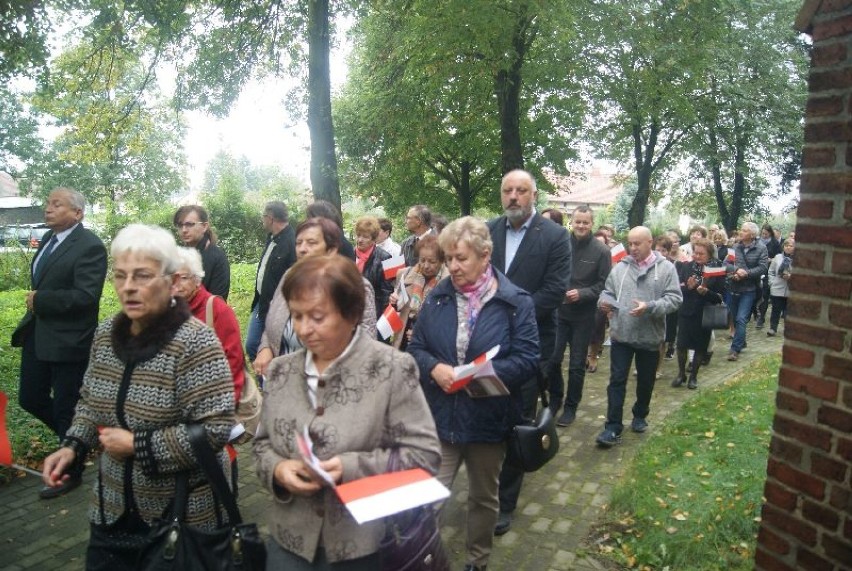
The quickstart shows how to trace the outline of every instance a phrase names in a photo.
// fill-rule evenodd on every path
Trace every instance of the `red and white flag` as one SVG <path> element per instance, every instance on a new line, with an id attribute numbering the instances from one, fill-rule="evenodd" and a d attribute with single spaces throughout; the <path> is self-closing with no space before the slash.
<path id="1" fill-rule="evenodd" d="M 398 299 L 396 304 L 396 308 L 401 311 L 405 306 L 409 304 L 411 300 L 410 296 L 407 291 L 405 284 L 400 281 L 397 288 L 397 293 Z"/>
<path id="2" fill-rule="evenodd" d="M 403 255 L 397 255 L 399 256 L 392 257 L 382 262 L 382 266 L 384 271 L 384 276 L 386 280 L 391 280 L 395 278 L 399 270 L 403 269 L 405 266 L 405 259 Z"/>
<path id="3" fill-rule="evenodd" d="M 726 271 L 724 267 L 711 267 L 705 266 L 703 270 L 703 277 L 708 278 L 719 277 L 723 277 L 726 275 Z"/>
<path id="4" fill-rule="evenodd" d="M 450 491 L 426 471 L 419 468 L 409 470 L 382 474 L 359 479 L 337 486 L 334 490 L 356 521 L 361 524 L 416 507 L 445 499 L 450 496 Z"/>
<path id="5" fill-rule="evenodd" d="M 389 304 L 384 311 L 378 321 L 376 326 L 379 333 L 383 339 L 388 339 L 395 333 L 400 332 L 403 328 L 403 323 L 399 314 L 395 308 Z"/>
<path id="6" fill-rule="evenodd" d="M 725 260 L 725 262 L 731 263 L 735 263 L 736 259 L 736 254 L 734 250 L 730 249 L 727 254 Z"/>
<path id="7" fill-rule="evenodd" d="M 613 264 L 617 263 L 627 256 L 627 252 L 623 244 L 619 243 L 611 249 L 612 262 Z"/>
<path id="8" fill-rule="evenodd" d="M 490 362 L 499 352 L 501 346 L 498 344 L 482 354 L 476 357 L 472 362 L 454 367 L 454 371 L 455 379 L 447 390 L 447 393 L 453 393 L 458 391 L 465 387 L 474 377 L 491 375 L 496 376 Z"/>

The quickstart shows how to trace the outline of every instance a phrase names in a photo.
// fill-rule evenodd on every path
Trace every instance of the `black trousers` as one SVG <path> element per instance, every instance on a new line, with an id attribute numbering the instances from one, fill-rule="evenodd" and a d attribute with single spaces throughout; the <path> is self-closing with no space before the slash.
<path id="1" fill-rule="evenodd" d="M 499 479 L 499 489 L 500 511 L 509 513 L 515 510 L 522 486 L 525 471 L 505 463 L 502 467 Z M 553 312 L 549 319 L 538 320 L 538 328 L 540 347 L 540 366 L 545 376 L 545 381 L 550 385 L 548 366 L 553 352 L 556 332 L 556 325 L 555 312 Z M 526 381 L 522 388 L 523 410 L 524 417 L 528 419 L 534 419 L 536 415 L 539 392 L 536 376 Z"/>
<path id="2" fill-rule="evenodd" d="M 565 407 L 576 410 L 582 398 L 586 369 L 587 354 L 594 328 L 596 308 L 592 306 L 591 310 L 571 320 L 558 319 L 554 350 L 549 366 L 550 396 L 552 404 L 564 401 Z M 565 351 L 570 346 L 568 370 L 567 397 L 562 369 Z"/>
<path id="3" fill-rule="evenodd" d="M 83 377 L 88 365 L 88 352 L 85 353 L 85 361 L 55 362 L 41 361 L 36 357 L 34 334 L 30 333 L 25 339 L 22 350 L 20 370 L 19 401 L 22 408 L 40 420 L 52 430 L 62 439 L 70 426 L 82 384 Z"/>

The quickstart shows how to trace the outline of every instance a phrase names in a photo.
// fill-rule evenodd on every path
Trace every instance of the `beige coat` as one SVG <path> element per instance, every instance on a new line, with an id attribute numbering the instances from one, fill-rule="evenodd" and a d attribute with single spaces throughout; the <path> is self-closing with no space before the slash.
<path id="1" fill-rule="evenodd" d="M 330 562 L 359 558 L 376 552 L 385 529 L 383 520 L 358 525 L 331 489 L 325 488 L 312 497 L 294 496 L 273 482 L 274 467 L 284 459 L 299 458 L 295 436 L 308 424 L 317 457 L 324 461 L 338 455 L 343 463 L 343 482 L 385 472 L 391 447 L 399 447 L 403 467 L 422 467 L 435 474 L 440 464 L 440 447 L 434 423 L 420 386 L 417 367 L 412 357 L 366 336 L 359 328 L 349 349 L 321 375 L 317 395 L 317 410 L 309 400 L 305 370 L 305 349 L 274 359 L 269 366 L 259 433 L 254 440 L 258 477 L 275 498 L 269 509 L 269 534 L 284 548 L 311 562 L 319 544 L 323 546 Z"/>

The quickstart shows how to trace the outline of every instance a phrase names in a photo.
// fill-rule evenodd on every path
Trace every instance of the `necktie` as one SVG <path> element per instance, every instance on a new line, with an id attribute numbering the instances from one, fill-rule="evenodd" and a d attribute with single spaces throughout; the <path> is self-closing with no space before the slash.
<path id="1" fill-rule="evenodd" d="M 33 273 L 33 282 L 37 281 L 40 276 L 40 272 L 44 269 L 46 265 L 46 261 L 49 257 L 54 249 L 58 241 L 56 236 L 54 235 L 51 239 L 40 257 Z"/>

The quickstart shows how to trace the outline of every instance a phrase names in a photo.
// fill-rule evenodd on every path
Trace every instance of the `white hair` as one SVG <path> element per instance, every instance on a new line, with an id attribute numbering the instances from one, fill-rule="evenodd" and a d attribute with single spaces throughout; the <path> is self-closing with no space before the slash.
<path id="1" fill-rule="evenodd" d="M 178 248 L 171 233 L 158 226 L 139 224 L 131 224 L 119 231 L 112 242 L 110 251 L 113 259 L 126 254 L 134 254 L 150 258 L 158 262 L 164 274 L 173 274 L 178 268 Z"/>
<path id="2" fill-rule="evenodd" d="M 760 233 L 759 228 L 757 224 L 749 221 L 742 224 L 741 228 L 748 230 L 754 237 L 759 237 Z"/>
<path id="3" fill-rule="evenodd" d="M 196 278 L 199 283 L 205 275 L 203 268 L 202 259 L 200 253 L 195 248 L 185 247 L 178 247 L 178 269 L 186 268 L 192 276 Z"/>

